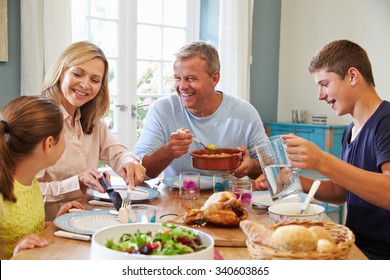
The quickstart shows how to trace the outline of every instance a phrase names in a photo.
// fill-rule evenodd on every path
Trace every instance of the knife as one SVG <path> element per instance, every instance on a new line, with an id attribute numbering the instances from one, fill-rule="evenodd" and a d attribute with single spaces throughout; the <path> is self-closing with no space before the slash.
<path id="1" fill-rule="evenodd" d="M 82 234 L 73 233 L 60 230 L 59 230 L 55 232 L 54 233 L 55 236 L 67 238 L 81 240 L 85 241 L 89 241 L 91 240 L 91 236 Z"/>
<path id="2" fill-rule="evenodd" d="M 104 206 L 111 207 L 115 206 L 111 203 L 113 202 L 108 202 L 97 200 L 91 200 L 87 202 L 91 205 Z"/>
<path id="3" fill-rule="evenodd" d="M 106 181 L 105 175 L 106 174 L 102 173 L 103 176 L 99 181 L 109 196 L 109 197 L 111 201 L 114 205 L 117 211 L 118 209 L 118 212 L 121 207 L 122 203 L 122 199 L 119 193 L 115 191 L 114 190 L 112 186 L 108 184 L 107 179 Z"/>

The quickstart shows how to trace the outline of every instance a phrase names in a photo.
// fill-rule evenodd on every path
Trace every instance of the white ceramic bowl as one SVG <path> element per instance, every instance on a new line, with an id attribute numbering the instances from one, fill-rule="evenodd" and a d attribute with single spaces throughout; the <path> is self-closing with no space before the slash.
<path id="1" fill-rule="evenodd" d="M 109 239 L 119 240 L 122 234 L 127 233 L 133 233 L 139 230 L 142 232 L 153 231 L 162 228 L 162 224 L 152 223 L 154 224 L 123 224 L 104 228 L 94 233 L 92 237 L 90 255 L 90 259 L 99 260 L 112 259 L 119 260 L 173 260 L 175 259 L 210 260 L 214 259 L 214 239 L 209 235 L 200 231 L 190 228 L 188 228 L 199 235 L 203 243 L 207 245 L 206 249 L 194 253 L 168 256 L 162 255 L 153 255 L 131 254 L 110 249 L 105 246 L 106 241 Z"/>
<path id="2" fill-rule="evenodd" d="M 307 211 L 307 213 L 301 214 L 300 213 L 303 203 L 280 203 L 272 205 L 268 208 L 269 214 L 270 219 L 275 223 L 297 220 L 323 221 L 323 218 L 325 209 L 321 205 L 313 204 L 309 204 Z"/>

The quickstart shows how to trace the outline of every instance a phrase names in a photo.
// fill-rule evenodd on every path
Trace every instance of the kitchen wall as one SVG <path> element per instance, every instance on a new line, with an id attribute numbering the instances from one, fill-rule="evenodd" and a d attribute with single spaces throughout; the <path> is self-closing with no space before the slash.
<path id="1" fill-rule="evenodd" d="M 20 95 L 20 71 L 21 67 L 20 54 L 20 0 L 8 1 L 8 62 L 0 62 L 0 109 L 7 103 L 12 99 Z"/>
<path id="2" fill-rule="evenodd" d="M 386 82 L 389 78 L 388 69 L 390 62 L 390 1 L 384 0 L 282 0 L 279 67 L 279 100 L 277 108 L 277 121 L 291 121 L 291 109 L 305 109 L 313 113 L 322 113 L 328 115 L 328 123 L 345 124 L 350 121 L 350 117 L 337 117 L 326 103 L 317 100 L 317 88 L 314 83 L 313 77 L 308 73 L 307 68 L 310 58 L 329 41 L 340 39 L 348 39 L 357 43 L 366 50 L 371 61 L 377 90 L 382 99 L 390 100 L 390 83 Z"/>
<path id="3" fill-rule="evenodd" d="M 281 0 L 254 0 L 253 32 L 252 45 L 252 64 L 250 69 L 251 73 L 250 89 L 251 89 L 250 101 L 258 111 L 263 121 L 277 121 L 278 87 L 279 57 L 281 9 Z"/>

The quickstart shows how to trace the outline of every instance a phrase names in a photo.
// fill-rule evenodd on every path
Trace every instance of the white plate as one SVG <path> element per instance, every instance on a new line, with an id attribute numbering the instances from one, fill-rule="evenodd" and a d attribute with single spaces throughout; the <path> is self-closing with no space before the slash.
<path id="1" fill-rule="evenodd" d="M 159 191 L 150 188 L 138 186 L 131 193 L 131 200 L 134 201 L 139 201 L 156 198 L 156 197 L 160 195 Z M 87 193 L 95 197 L 103 200 L 110 201 L 110 199 L 107 193 L 101 193 L 97 191 L 89 189 L 88 188 Z M 114 190 L 118 192 L 121 196 L 122 198 L 126 197 L 127 193 L 127 188 L 126 184 L 121 186 L 117 185 L 118 186 L 113 186 Z"/>
<path id="2" fill-rule="evenodd" d="M 213 187 L 213 178 L 209 176 L 200 176 L 200 188 L 201 190 L 208 189 L 212 189 Z M 180 187 L 179 182 L 179 176 L 175 176 L 173 177 L 163 178 L 162 181 L 165 185 L 168 185 L 173 187 L 178 188 Z"/>
<path id="3" fill-rule="evenodd" d="M 82 211 L 70 213 L 65 214 L 58 217 L 54 220 L 55 225 L 59 228 L 66 231 L 81 234 L 86 234 L 91 235 L 95 232 L 101 229 L 109 226 L 120 225 L 121 223 L 118 218 L 116 211 L 106 210 L 95 210 L 91 211 Z"/>
<path id="4" fill-rule="evenodd" d="M 254 191 L 252 194 L 253 199 L 252 200 L 252 204 L 258 207 L 265 208 L 275 204 L 289 202 L 302 202 L 306 196 L 306 194 L 301 194 L 293 197 L 287 198 L 273 202 L 272 200 L 270 192 L 267 190 L 263 190 L 265 191 Z"/>

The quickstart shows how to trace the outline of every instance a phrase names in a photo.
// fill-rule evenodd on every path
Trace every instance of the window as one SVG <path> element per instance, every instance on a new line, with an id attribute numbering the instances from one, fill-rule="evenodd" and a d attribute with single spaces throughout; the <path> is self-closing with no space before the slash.
<path id="1" fill-rule="evenodd" d="M 140 0 L 136 1 L 118 0 L 72 0 L 72 35 L 73 41 L 88 40 L 100 46 L 107 56 L 110 66 L 110 85 L 111 109 L 107 121 L 111 129 L 118 137 L 120 141 L 129 147 L 133 147 L 143 126 L 143 121 L 150 106 L 156 99 L 174 93 L 174 86 L 172 69 L 173 55 L 181 46 L 190 41 L 198 40 L 199 34 L 200 0 Z"/>

